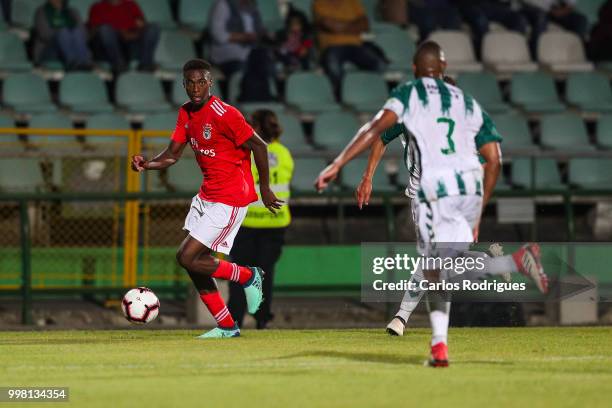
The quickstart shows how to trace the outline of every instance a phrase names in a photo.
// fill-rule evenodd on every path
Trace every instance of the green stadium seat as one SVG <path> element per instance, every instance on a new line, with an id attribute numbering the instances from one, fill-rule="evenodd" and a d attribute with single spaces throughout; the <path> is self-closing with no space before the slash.
<path id="1" fill-rule="evenodd" d="M 285 111 L 285 107 L 283 103 L 274 101 L 266 102 L 247 102 L 241 103 L 237 101 L 240 95 L 240 85 L 242 80 L 242 76 L 240 73 L 236 73 L 230 78 L 228 86 L 228 98 L 231 104 L 238 106 L 243 113 L 248 114 L 260 109 L 268 109 L 277 112 Z M 272 96 L 277 96 L 277 89 L 274 81 L 270 81 L 270 88 Z"/>
<path id="2" fill-rule="evenodd" d="M 511 189 L 511 187 L 507 182 L 503 174 L 500 173 L 498 179 L 494 188 L 494 191 L 506 191 Z"/>
<path id="3" fill-rule="evenodd" d="M 569 161 L 569 183 L 574 186 L 581 188 L 606 189 L 612 189 L 612 160 L 605 158 L 576 158 Z"/>
<path id="4" fill-rule="evenodd" d="M 310 113 L 337 111 L 341 109 L 335 100 L 330 82 L 326 77 L 320 74 L 309 72 L 297 72 L 289 76 L 286 83 L 286 99 L 287 103 L 294 106 L 303 112 Z"/>
<path id="5" fill-rule="evenodd" d="M 50 93 L 47 84 L 43 78 L 32 73 L 19 73 L 9 75 L 4 81 L 2 90 L 3 100 L 4 104 L 19 113 L 44 113 L 57 111 L 57 107 L 52 103 Z"/>
<path id="6" fill-rule="evenodd" d="M 76 9 L 79 13 L 79 14 L 83 21 L 88 21 L 89 13 L 91 6 L 92 5 L 98 1 L 99 0 L 71 0 L 70 2 L 70 6 Z"/>
<path id="7" fill-rule="evenodd" d="M 87 129 L 113 130 L 131 130 L 131 126 L 128 120 L 122 115 L 115 113 L 100 113 L 89 117 L 87 121 Z M 86 136 L 86 142 L 93 144 L 106 144 L 113 145 L 111 144 L 122 145 L 127 148 L 128 140 L 125 136 L 104 136 L 106 135 L 94 136 Z"/>
<path id="8" fill-rule="evenodd" d="M 314 192 L 314 182 L 319 173 L 327 166 L 327 162 L 321 158 L 294 158 L 294 172 L 291 184 L 292 190 L 310 192 Z"/>
<path id="9" fill-rule="evenodd" d="M 597 130 L 596 137 L 598 145 L 607 149 L 612 149 L 612 114 L 608 114 L 600 117 L 597 123 Z"/>
<path id="10" fill-rule="evenodd" d="M 381 75 L 373 72 L 349 72 L 344 77 L 342 83 L 342 101 L 347 105 L 359 112 L 376 112 L 380 110 L 388 98 L 389 92 L 385 81 Z"/>
<path id="11" fill-rule="evenodd" d="M 149 115 L 144 119 L 142 126 L 142 130 L 163 131 L 167 131 L 172 132 L 175 128 L 177 120 L 177 112 L 167 112 L 163 113 L 160 113 Z M 154 137 L 144 137 L 143 140 L 144 145 L 148 147 L 154 146 L 159 147 L 166 147 L 171 139 L 167 136 L 156 136 Z"/>
<path id="12" fill-rule="evenodd" d="M 115 108 L 110 104 L 105 83 L 100 77 L 93 73 L 85 72 L 70 72 L 65 74 L 59 85 L 59 103 L 69 108 L 74 112 L 85 113 L 93 113 L 112 112 Z"/>
<path id="13" fill-rule="evenodd" d="M 38 192 L 43 189 L 44 183 L 40 166 L 38 159 L 34 158 L 3 158 L 0 161 L 0 192 Z M 20 177 L 14 177 L 17 173 Z"/>
<path id="14" fill-rule="evenodd" d="M 348 163 L 342 170 L 342 185 L 350 189 L 355 189 L 362 180 L 363 174 L 367 166 L 367 159 L 363 158 L 357 158 Z M 372 182 L 373 186 L 372 187 L 373 191 L 394 191 L 398 188 L 392 184 L 391 184 L 389 176 L 386 172 L 384 167 L 384 163 L 380 163 L 374 175 Z"/>
<path id="15" fill-rule="evenodd" d="M 17 135 L 14 133 L 0 133 L 0 150 L 3 151 L 12 150 L 10 151 L 21 150 L 22 146 L 19 142 Z M 13 118 L 9 116 L 0 115 L 0 128 L 15 128 L 15 122 Z"/>
<path id="16" fill-rule="evenodd" d="M 128 72 L 119 76 L 116 86 L 116 99 L 118 104 L 132 113 L 152 113 L 169 111 L 171 108 L 170 104 L 166 101 L 160 81 L 151 74 L 139 72 Z"/>
<path id="17" fill-rule="evenodd" d="M 72 129 L 73 125 L 71 120 L 68 116 L 58 113 L 43 113 L 45 114 L 33 115 L 29 122 L 29 128 L 34 129 Z M 31 134 L 27 137 L 30 142 L 37 143 L 54 143 L 58 142 L 67 143 L 76 143 L 77 141 L 74 135 L 49 135 Z"/>
<path id="18" fill-rule="evenodd" d="M 284 23 L 282 16 L 281 16 L 277 1 L 263 0 L 257 0 L 257 6 L 261 16 L 263 25 L 271 32 L 275 32 L 283 27 Z"/>
<path id="19" fill-rule="evenodd" d="M 327 112 L 319 115 L 315 119 L 313 132 L 315 144 L 324 145 L 327 149 L 341 151 L 353 137 L 359 128 L 360 125 L 355 115 L 347 112 Z"/>
<path id="20" fill-rule="evenodd" d="M 582 111 L 597 112 L 612 112 L 612 92 L 608 78 L 602 74 L 596 73 L 573 73 L 568 76 L 566 84 L 566 94 L 568 102 L 579 107 Z"/>
<path id="21" fill-rule="evenodd" d="M 12 2 L 11 17 L 12 24 L 16 25 L 22 28 L 29 29 L 33 26 L 34 20 L 35 11 L 41 4 L 45 3 L 45 0 L 20 0 Z"/>
<path id="22" fill-rule="evenodd" d="M 513 149 L 522 149 L 522 148 L 535 150 L 539 150 L 539 147 L 532 141 L 531 134 L 526 119 L 522 116 L 514 114 L 506 114 L 504 115 L 497 115 L 492 118 L 497 129 L 503 138 L 502 145 L 502 149 L 508 148 Z"/>
<path id="23" fill-rule="evenodd" d="M 312 5 L 314 0 L 290 0 L 290 3 L 292 7 L 302 12 L 308 17 L 309 21 L 312 21 Z"/>
<path id="24" fill-rule="evenodd" d="M 370 22 L 370 31 L 374 33 L 376 37 L 376 35 L 390 32 L 397 33 L 405 33 L 407 32 L 397 24 L 377 21 L 375 22 Z"/>
<path id="25" fill-rule="evenodd" d="M 165 29 L 173 29 L 177 27 L 176 23 L 173 19 L 169 2 L 168 0 L 142 0 L 138 2 L 147 21 L 159 25 L 160 28 Z"/>
<path id="26" fill-rule="evenodd" d="M 535 161 L 535 188 L 542 189 L 565 189 L 568 187 L 562 183 L 561 177 L 556 160 L 549 158 L 537 158 Z M 512 169 L 511 173 L 512 183 L 517 186 L 523 188 L 531 188 L 531 158 L 517 158 L 512 160 Z"/>
<path id="27" fill-rule="evenodd" d="M 360 1 L 365 10 L 367 16 L 371 25 L 376 21 L 379 20 L 377 6 L 378 8 L 378 0 L 362 0 Z"/>
<path id="28" fill-rule="evenodd" d="M 199 33 L 203 31 L 207 24 L 209 19 L 209 14 L 212 6 L 215 0 L 179 0 L 178 13 L 178 21 L 184 26 Z"/>
<path id="29" fill-rule="evenodd" d="M 464 73 L 458 76 L 457 85 L 463 90 L 475 98 L 486 111 L 492 114 L 506 113 L 511 110 L 510 106 L 503 102 L 502 95 L 495 77 L 492 73 L 484 72 L 486 73 Z"/>
<path id="30" fill-rule="evenodd" d="M 555 150 L 574 151 L 590 151 L 595 150 L 595 147 L 589 143 L 586 127 L 583 121 L 579 116 L 571 114 L 558 114 L 544 116 L 541 120 L 541 143 L 544 147 Z"/>
<path id="31" fill-rule="evenodd" d="M 412 67 L 412 61 L 415 50 L 415 46 L 414 41 L 406 31 L 386 31 L 377 33 L 376 34 L 374 41 L 383 51 L 385 55 L 390 62 L 387 68 L 387 71 L 401 71 L 399 72 L 411 71 Z"/>
<path id="32" fill-rule="evenodd" d="M 575 6 L 576 10 L 580 13 L 584 15 L 587 19 L 590 26 L 594 25 L 598 20 L 599 18 L 598 14 L 601 7 L 607 0 L 577 0 Z"/>
<path id="33" fill-rule="evenodd" d="M 519 106 L 529 113 L 556 113 L 564 111 L 566 107 L 560 102 L 556 91 L 554 82 L 551 76 L 543 72 L 535 72 L 533 73 L 518 73 L 513 75 L 511 82 L 511 101 Z"/>
<path id="34" fill-rule="evenodd" d="M 196 57 L 194 44 L 189 36 L 181 32 L 177 31 L 164 30 L 161 34 L 159 42 L 155 51 L 155 62 L 159 65 L 160 69 L 176 72 L 182 72 L 183 64 L 187 61 Z"/>
<path id="35" fill-rule="evenodd" d="M 24 43 L 17 34 L 3 30 L 0 34 L 0 71 L 8 71 L 12 72 L 17 71 L 30 71 L 32 68 L 32 64 L 28 61 Z"/>
<path id="36" fill-rule="evenodd" d="M 184 154 L 183 157 L 172 166 L 168 168 L 168 183 L 178 191 L 188 191 L 196 194 L 202 182 L 202 174 L 192 154 Z"/>
<path id="37" fill-rule="evenodd" d="M 283 131 L 281 135 L 280 142 L 288 148 L 292 152 L 299 150 L 305 150 L 310 149 L 310 145 L 307 142 L 304 133 L 303 127 L 297 117 L 277 111 L 276 114 Z"/>

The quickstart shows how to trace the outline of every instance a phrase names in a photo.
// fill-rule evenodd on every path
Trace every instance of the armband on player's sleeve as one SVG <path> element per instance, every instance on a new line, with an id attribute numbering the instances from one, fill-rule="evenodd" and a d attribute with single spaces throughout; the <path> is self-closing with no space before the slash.
<path id="1" fill-rule="evenodd" d="M 389 128 L 384 132 L 381 135 L 381 139 L 384 145 L 388 145 L 391 141 L 395 139 L 404 133 L 407 133 L 406 130 L 405 126 L 402 124 L 395 124 Z"/>
<path id="2" fill-rule="evenodd" d="M 493 142 L 501 143 L 503 139 L 497 130 L 493 122 L 487 113 L 483 109 L 482 114 L 483 122 L 481 127 L 478 133 L 475 138 L 477 149 L 479 149 L 484 145 L 488 143 Z"/>

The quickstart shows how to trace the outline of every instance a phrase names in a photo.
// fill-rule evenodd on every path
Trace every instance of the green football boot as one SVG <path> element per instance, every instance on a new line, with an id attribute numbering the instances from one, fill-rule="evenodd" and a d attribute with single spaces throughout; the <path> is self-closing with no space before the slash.
<path id="1" fill-rule="evenodd" d="M 263 277 L 264 273 L 262 269 L 258 267 L 247 267 L 253 272 L 252 276 L 243 286 L 245 293 L 247 304 L 248 313 L 252 314 L 256 313 L 260 306 L 263 301 Z"/>
<path id="2" fill-rule="evenodd" d="M 227 328 L 217 327 L 195 338 L 199 339 L 216 339 L 221 338 L 240 337 L 240 329 L 236 323 L 233 328 Z"/>

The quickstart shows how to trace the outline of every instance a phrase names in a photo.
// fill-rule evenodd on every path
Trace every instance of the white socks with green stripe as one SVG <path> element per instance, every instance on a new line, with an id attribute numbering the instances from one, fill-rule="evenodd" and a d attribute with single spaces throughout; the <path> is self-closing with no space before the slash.
<path id="1" fill-rule="evenodd" d="M 422 270 L 419 268 L 412 276 L 409 281 L 411 285 L 414 284 L 415 286 L 415 290 L 408 290 L 405 292 L 402 300 L 399 309 L 395 315 L 401 317 L 406 323 L 421 300 L 425 291 L 424 291 L 419 288 L 419 282 L 424 278 Z"/>

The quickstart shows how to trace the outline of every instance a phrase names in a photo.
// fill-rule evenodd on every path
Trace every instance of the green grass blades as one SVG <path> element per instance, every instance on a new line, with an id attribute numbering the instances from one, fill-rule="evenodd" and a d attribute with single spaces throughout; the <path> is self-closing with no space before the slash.
<path id="1" fill-rule="evenodd" d="M 0 338 L 0 386 L 70 386 L 70 406 L 91 407 L 216 407 L 364 407 L 433 406 L 471 407 L 478 406 L 515 407 L 610 406 L 610 385 L 612 381 L 612 328 L 594 327 L 590 328 L 523 328 L 451 329 L 449 339 L 451 367 L 447 369 L 434 369 L 422 366 L 429 353 L 429 331 L 425 329 L 409 329 L 404 337 L 389 337 L 381 330 L 274 330 L 259 332 L 247 329 L 241 338 L 203 341 L 193 338 L 202 331 L 91 331 L 3 332 Z"/>

